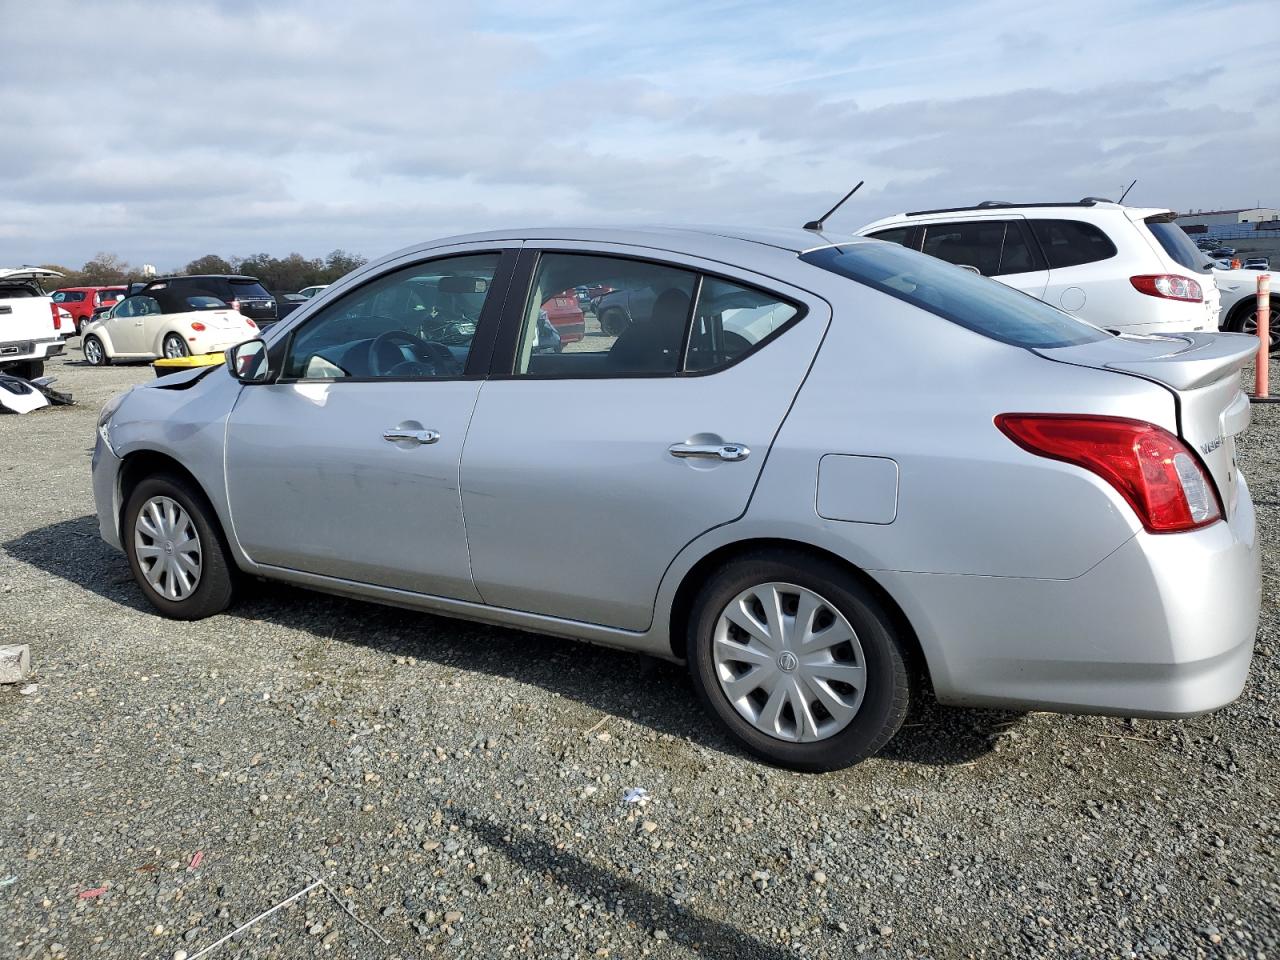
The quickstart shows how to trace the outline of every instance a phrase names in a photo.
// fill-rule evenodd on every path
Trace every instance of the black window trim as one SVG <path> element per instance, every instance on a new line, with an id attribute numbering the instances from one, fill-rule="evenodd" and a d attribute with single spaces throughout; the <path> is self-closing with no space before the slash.
<path id="1" fill-rule="evenodd" d="M 488 379 L 497 381 L 679 379 L 714 376 L 730 369 L 757 352 L 792 328 L 808 315 L 807 305 L 766 286 L 678 260 L 617 251 L 574 247 L 540 247 L 537 241 L 526 241 L 508 291 L 498 345 L 494 351 Z M 543 255 L 577 255 L 636 261 L 684 271 L 694 275 L 695 282 L 689 315 L 686 319 L 678 370 L 671 372 L 537 373 L 515 373 L 519 345 L 532 294 L 532 282 Z M 788 321 L 729 362 L 710 370 L 689 371 L 684 369 L 693 323 L 704 279 L 709 277 L 764 293 L 793 308 L 797 312 Z M 512 296 L 519 289 L 523 288 L 523 295 Z"/>
<path id="2" fill-rule="evenodd" d="M 416 384 L 483 380 L 488 377 L 501 319 L 511 287 L 511 282 L 519 251 L 519 247 L 497 247 L 442 252 L 431 252 L 419 259 L 395 264 L 368 277 L 316 311 L 268 347 L 269 364 L 281 371 L 269 384 L 407 383 Z M 390 274 L 436 261 L 462 257 L 491 255 L 498 255 L 490 290 L 481 312 L 462 375 L 440 377 L 358 377 L 316 378 L 283 376 L 284 363 L 298 334 L 319 318 L 327 316 L 331 308 Z"/>

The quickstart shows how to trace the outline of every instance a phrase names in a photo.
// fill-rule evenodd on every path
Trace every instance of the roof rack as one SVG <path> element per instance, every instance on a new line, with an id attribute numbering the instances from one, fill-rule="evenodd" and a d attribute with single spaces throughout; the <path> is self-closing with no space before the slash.
<path id="1" fill-rule="evenodd" d="M 1018 203 L 1003 201 L 988 200 L 975 205 L 915 211 L 908 212 L 906 216 L 915 216 L 981 210 L 997 208 L 1033 208 L 1056 207 L 1090 207 L 1100 203 L 1108 203 L 1113 202 L 1104 198 L 1087 197 L 1079 201 L 1024 203 Z"/>

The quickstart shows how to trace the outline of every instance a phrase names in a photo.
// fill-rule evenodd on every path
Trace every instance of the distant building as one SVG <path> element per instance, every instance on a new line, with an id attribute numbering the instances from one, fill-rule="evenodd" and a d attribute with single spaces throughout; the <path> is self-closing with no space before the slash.
<path id="1" fill-rule="evenodd" d="M 1183 227 L 1209 227 L 1255 223 L 1280 220 L 1280 209 L 1259 207 L 1222 210 L 1191 212 L 1177 216 L 1176 222 Z"/>

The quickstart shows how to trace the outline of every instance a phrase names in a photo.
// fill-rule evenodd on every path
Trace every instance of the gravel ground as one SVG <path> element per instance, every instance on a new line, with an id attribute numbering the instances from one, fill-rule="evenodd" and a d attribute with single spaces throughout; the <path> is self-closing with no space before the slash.
<path id="1" fill-rule="evenodd" d="M 0 957 L 189 957 L 322 876 L 326 883 L 210 953 L 211 957 L 708 957 L 1280 957 L 1280 905 L 1276 528 L 1280 523 L 1280 407 L 1258 407 L 1240 457 L 1254 489 L 1266 546 L 1263 619 L 1252 677 L 1240 701 L 1215 715 L 1174 723 L 921 708 L 884 755 L 838 775 L 793 775 L 746 759 L 699 712 L 681 669 L 583 645 L 272 587 L 258 589 L 226 615 L 187 625 L 153 615 L 119 557 L 97 539 L 87 464 L 97 408 L 111 393 L 151 376 L 148 367 L 85 368 L 76 349 L 51 369 L 81 404 L 0 420 L 0 641 L 31 643 L 37 692 L 0 687 Z M 647 788 L 646 803 L 624 804 L 625 788 Z"/>

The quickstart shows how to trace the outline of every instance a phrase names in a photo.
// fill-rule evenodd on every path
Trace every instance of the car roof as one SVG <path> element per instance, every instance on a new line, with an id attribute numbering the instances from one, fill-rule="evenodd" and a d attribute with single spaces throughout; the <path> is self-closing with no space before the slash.
<path id="1" fill-rule="evenodd" d="M 1132 220 L 1140 220 L 1153 216 L 1166 216 L 1174 212 L 1168 208 L 1144 208 L 1127 206 L 1100 198 L 1087 198 L 1073 202 L 1039 202 L 1017 203 L 998 201 L 985 201 L 979 204 L 899 213 L 868 223 L 858 230 L 859 235 L 883 227 L 906 224 L 938 217 L 957 219 L 952 214 L 964 214 L 966 219 L 996 218 L 1013 213 L 1030 210 L 1041 216 L 1059 216 L 1066 219 L 1079 219 L 1090 214 L 1109 214 L 1120 213 Z"/>
<path id="2" fill-rule="evenodd" d="M 608 243 L 651 248 L 668 252 L 718 259 L 732 260 L 735 249 L 740 253 L 752 252 L 758 255 L 763 252 L 794 254 L 835 244 L 867 242 L 847 234 L 833 234 L 796 228 L 701 225 L 680 226 L 660 225 L 621 225 L 617 226 L 570 226 L 513 228 L 452 236 L 403 249 L 383 259 L 388 260 L 435 247 L 496 241 L 546 241 Z"/>
<path id="3" fill-rule="evenodd" d="M 163 282 L 171 282 L 177 280 L 201 280 L 214 279 L 236 281 L 258 282 L 256 277 L 246 275 L 224 274 L 206 274 L 204 275 L 178 275 L 154 278 L 145 283 L 149 284 Z"/>

